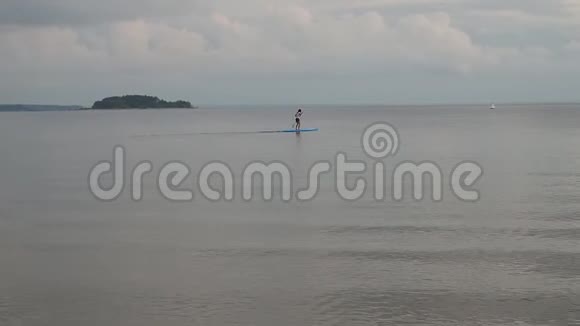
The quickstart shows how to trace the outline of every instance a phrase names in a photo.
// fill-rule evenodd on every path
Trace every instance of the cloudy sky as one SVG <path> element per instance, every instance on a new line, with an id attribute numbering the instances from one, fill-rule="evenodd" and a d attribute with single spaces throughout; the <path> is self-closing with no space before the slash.
<path id="1" fill-rule="evenodd" d="M 198 104 L 417 103 L 447 103 L 521 101 L 580 101 L 580 0 L 98 0 L 0 0 L 0 103 L 25 103 L 88 104 L 105 96 L 129 93 L 158 95 L 170 99 L 186 99 Z"/>

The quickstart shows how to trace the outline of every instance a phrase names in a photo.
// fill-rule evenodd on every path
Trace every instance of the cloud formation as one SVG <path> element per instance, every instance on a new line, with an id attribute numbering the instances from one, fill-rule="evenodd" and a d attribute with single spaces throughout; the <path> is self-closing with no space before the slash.
<path id="1" fill-rule="evenodd" d="M 502 74 L 506 80 L 516 80 L 520 75 L 537 72 L 546 76 L 579 70 L 579 64 L 573 58 L 580 42 L 580 0 L 488 0 L 363 0 L 354 2 L 345 0 L 287 1 L 278 0 L 216 1 L 166 0 L 103 0 L 96 2 L 72 0 L 5 0 L 0 3 L 0 82 L 0 101 L 38 101 L 40 96 L 46 96 L 46 84 L 51 82 L 64 88 L 51 96 L 58 101 L 89 101 L 93 99 L 67 96 L 67 87 L 80 87 L 75 80 L 81 76 L 90 76 L 96 79 L 86 85 L 87 89 L 75 94 L 101 94 L 112 88 L 98 85 L 114 78 L 124 89 L 137 91 L 156 90 L 132 79 L 136 76 L 180 83 L 179 89 L 198 88 L 202 81 L 221 81 L 230 85 L 256 80 L 256 86 L 265 80 L 286 84 L 294 79 L 296 88 L 315 80 L 326 81 L 327 87 L 339 84 L 341 78 L 396 83 L 395 75 L 420 80 L 434 77 L 452 83 L 458 79 L 481 77 L 478 87 L 485 85 L 490 74 Z M 332 101 L 305 90 L 303 97 L 312 102 Z M 259 93 L 249 93 L 245 101 L 261 102 Z M 172 93 L 170 84 L 159 88 L 157 93 Z M 220 103 L 220 98 L 206 96 L 203 101 Z M 207 93 L 219 93 L 205 84 L 201 87 Z M 33 92 L 18 90 L 26 82 Z M 354 97 L 352 101 L 365 101 Z"/>

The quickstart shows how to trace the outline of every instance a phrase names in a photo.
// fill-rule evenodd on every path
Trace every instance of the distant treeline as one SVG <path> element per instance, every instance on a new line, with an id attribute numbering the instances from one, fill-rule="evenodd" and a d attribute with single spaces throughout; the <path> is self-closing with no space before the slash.
<path id="1" fill-rule="evenodd" d="M 167 108 L 194 108 L 190 102 L 184 101 L 178 101 L 172 102 L 163 100 L 157 97 L 140 95 L 127 95 L 121 96 L 109 97 L 94 103 L 91 109 L 144 109 Z"/>
<path id="2" fill-rule="evenodd" d="M 80 106 L 71 106 L 49 105 L 38 105 L 16 104 L 5 104 L 0 106 L 0 112 L 17 112 L 28 111 L 32 112 L 45 111 L 64 111 L 77 110 L 81 108 Z"/>

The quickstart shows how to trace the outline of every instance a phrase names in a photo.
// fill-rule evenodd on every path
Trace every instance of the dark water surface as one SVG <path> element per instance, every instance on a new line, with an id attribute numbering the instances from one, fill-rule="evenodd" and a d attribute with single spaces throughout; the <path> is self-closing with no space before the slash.
<path id="1" fill-rule="evenodd" d="M 511 105 L 492 110 L 479 106 L 413 107 L 307 108 L 303 127 L 319 127 L 322 131 L 303 135 L 231 133 L 291 127 L 294 108 L 223 108 L 194 110 L 142 111 L 0 113 L 0 325 L 350 325 L 580 325 L 580 105 Z M 96 200 L 88 190 L 87 179 L 90 168 L 99 161 L 111 159 L 114 145 L 124 145 L 129 167 L 142 160 L 151 160 L 157 172 L 163 164 L 177 159 L 193 169 L 185 187 L 193 185 L 197 173 L 206 162 L 217 160 L 230 164 L 239 182 L 242 168 L 252 161 L 283 161 L 291 167 L 296 187 L 304 187 L 310 166 L 320 160 L 333 160 L 337 152 L 345 152 L 349 158 L 370 162 L 359 145 L 363 128 L 376 121 L 387 121 L 398 129 L 401 141 L 399 154 L 384 161 L 389 166 L 407 160 L 437 162 L 447 178 L 454 165 L 466 159 L 478 162 L 486 172 L 477 185 L 483 198 L 474 204 L 460 201 L 445 186 L 443 202 L 375 200 L 368 196 L 353 202 L 340 200 L 329 175 L 321 180 L 321 193 L 312 201 L 242 201 L 238 190 L 234 202 L 209 202 L 196 190 L 194 202 L 178 203 L 165 200 L 155 188 L 155 173 L 146 177 L 143 201 L 132 202 L 128 186 L 118 200 L 107 203 Z"/>

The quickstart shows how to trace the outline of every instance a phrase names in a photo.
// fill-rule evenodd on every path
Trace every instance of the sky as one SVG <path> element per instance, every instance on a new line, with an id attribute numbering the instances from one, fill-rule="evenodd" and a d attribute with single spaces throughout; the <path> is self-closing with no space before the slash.
<path id="1" fill-rule="evenodd" d="M 129 94 L 149 94 L 172 100 L 183 99 L 202 105 L 225 104 L 418 104 L 440 103 L 580 102 L 580 0 L 203 0 L 0 0 L 0 103 L 74 104 L 87 105 L 106 96 Z"/>

